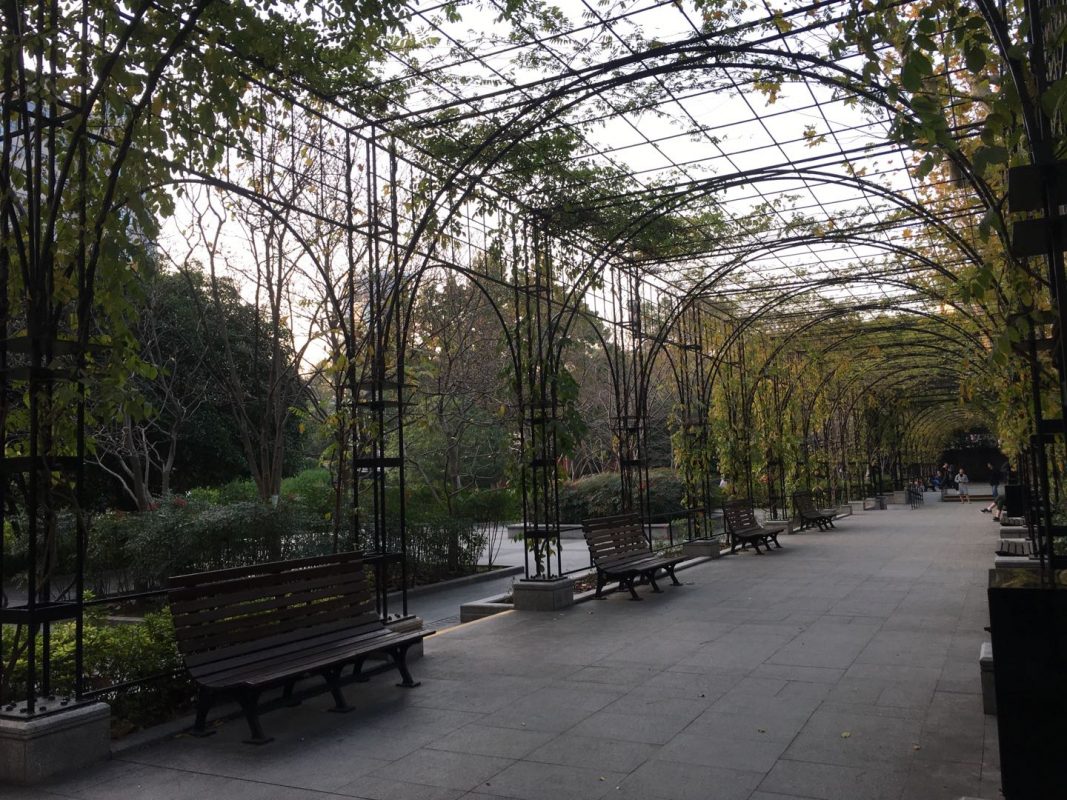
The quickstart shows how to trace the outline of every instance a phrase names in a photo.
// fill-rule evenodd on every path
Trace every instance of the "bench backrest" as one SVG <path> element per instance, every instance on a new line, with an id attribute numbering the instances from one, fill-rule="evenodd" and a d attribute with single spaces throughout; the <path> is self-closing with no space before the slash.
<path id="1" fill-rule="evenodd" d="M 725 525 L 728 531 L 734 532 L 759 527 L 752 505 L 746 500 L 740 499 L 727 502 L 723 505 Z"/>
<path id="2" fill-rule="evenodd" d="M 168 583 L 168 594 L 179 649 L 189 669 L 334 632 L 362 627 L 380 627 L 373 596 L 365 579 L 361 552 L 335 554 L 172 577 Z"/>
<path id="3" fill-rule="evenodd" d="M 650 553 L 651 549 L 644 532 L 644 527 L 638 515 L 630 513 L 584 520 L 582 524 L 584 535 L 594 564 L 604 564 Z"/>
<path id="4" fill-rule="evenodd" d="M 817 514 L 818 511 L 814 503 L 811 493 L 806 491 L 800 491 L 793 494 L 794 503 L 799 512 L 809 514 Z"/>

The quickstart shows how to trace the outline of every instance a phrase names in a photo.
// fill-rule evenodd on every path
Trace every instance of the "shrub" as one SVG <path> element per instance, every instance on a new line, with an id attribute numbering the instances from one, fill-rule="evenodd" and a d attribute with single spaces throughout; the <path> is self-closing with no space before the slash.
<path id="1" fill-rule="evenodd" d="M 251 502 L 259 499 L 258 491 L 254 482 L 249 479 L 238 479 L 217 488 L 217 498 L 215 502 L 222 505 L 228 505 L 240 502 Z"/>
<path id="2" fill-rule="evenodd" d="M 185 504 L 166 504 L 155 511 L 133 514 L 115 512 L 96 517 L 89 542 L 87 577 L 90 586 L 100 594 L 145 590 L 162 586 L 170 575 L 214 569 L 326 552 L 333 543 L 315 530 L 306 512 L 295 506 L 283 503 L 274 509 L 257 501 L 246 501 L 223 506 L 189 502 Z"/>
<path id="3" fill-rule="evenodd" d="M 619 513 L 622 509 L 619 473 L 602 473 L 562 484 L 560 488 L 560 518 L 562 522 L 577 522 L 587 518 Z M 679 476 L 672 469 L 658 468 L 649 471 L 648 495 L 649 499 L 649 514 L 656 518 L 664 518 L 668 515 L 678 514 L 683 511 L 684 486 Z"/>
<path id="4" fill-rule="evenodd" d="M 131 624 L 110 624 L 100 607 L 87 610 L 84 622 L 84 671 L 87 690 L 102 689 L 129 681 L 149 679 L 142 684 L 103 694 L 101 698 L 111 704 L 113 733 L 121 734 L 171 718 L 190 706 L 193 695 L 193 686 L 187 675 L 176 647 L 173 625 L 169 610 L 146 614 L 142 622 Z M 72 622 L 54 623 L 51 632 L 52 682 L 54 693 L 70 696 L 74 691 L 75 626 Z M 4 687 L 5 696 L 21 696 L 25 695 L 26 653 L 24 647 Z M 10 654 L 15 638 L 15 626 L 6 624 L 3 628 L 4 652 Z M 37 644 L 39 659 L 43 641 L 39 638 Z"/>
<path id="5" fill-rule="evenodd" d="M 284 502 L 305 510 L 310 517 L 322 524 L 332 519 L 334 508 L 334 488 L 330 471 L 324 468 L 310 468 L 302 471 L 291 477 L 284 479 L 281 486 L 281 497 Z"/>
<path id="6" fill-rule="evenodd" d="M 426 583 L 473 573 L 486 542 L 486 534 L 471 521 L 444 516 L 431 521 L 426 521 L 408 526 L 408 570 L 412 581 Z"/>
<path id="7" fill-rule="evenodd" d="M 520 499 L 513 490 L 505 488 L 475 490 L 459 500 L 458 507 L 458 515 L 481 524 L 503 523 L 521 518 L 522 512 Z"/>

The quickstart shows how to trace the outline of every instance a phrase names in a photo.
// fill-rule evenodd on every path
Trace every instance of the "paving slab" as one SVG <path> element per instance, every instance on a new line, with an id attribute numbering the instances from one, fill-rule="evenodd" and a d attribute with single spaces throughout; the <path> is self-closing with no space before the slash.
<path id="1" fill-rule="evenodd" d="M 33 789 L 0 789 L 5 800 L 245 798 L 362 798 L 366 800 L 455 800 L 459 798 L 733 800 L 951 800 L 964 796 L 993 800 L 999 796 L 996 726 L 982 711 L 977 655 L 986 622 L 985 581 L 1000 531 L 970 505 L 932 504 L 917 510 L 903 508 L 851 515 L 830 532 L 809 532 L 784 539 L 783 548 L 760 556 L 744 552 L 686 570 L 683 585 L 635 602 L 620 594 L 555 612 L 509 612 L 430 636 L 414 669 L 422 687 L 397 690 L 390 675 L 345 688 L 353 713 L 328 715 L 328 695 L 266 714 L 263 723 L 276 740 L 265 747 L 248 747 L 242 720 L 223 723 L 209 740 L 173 736 L 118 755 L 111 762 Z"/>

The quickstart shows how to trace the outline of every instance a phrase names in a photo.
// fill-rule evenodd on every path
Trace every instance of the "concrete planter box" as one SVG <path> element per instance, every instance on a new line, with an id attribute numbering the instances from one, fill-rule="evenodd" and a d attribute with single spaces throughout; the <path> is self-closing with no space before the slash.
<path id="1" fill-rule="evenodd" d="M 722 543 L 720 539 L 716 537 L 697 539 L 684 542 L 682 545 L 682 553 L 688 558 L 709 558 L 716 559 L 721 557 L 722 553 L 721 549 Z"/>
<path id="2" fill-rule="evenodd" d="M 485 598 L 469 603 L 465 603 L 460 606 L 460 624 L 470 622 L 504 612 L 514 610 L 514 603 L 505 600 L 507 594 Z"/>
<path id="3" fill-rule="evenodd" d="M 907 495 L 905 490 L 894 490 L 888 500 L 890 503 L 903 505 L 908 503 Z"/>
<path id="4" fill-rule="evenodd" d="M 574 581 L 570 577 L 551 580 L 525 580 L 514 582 L 512 590 L 513 602 L 515 610 L 530 611 L 554 611 L 570 606 L 574 604 Z"/>
<path id="5" fill-rule="evenodd" d="M 868 497 L 863 502 L 863 510 L 886 510 L 886 498 L 883 494 L 878 496 Z"/>
<path id="6" fill-rule="evenodd" d="M 979 660 L 983 701 L 983 710 L 986 715 L 996 716 L 996 706 L 994 672 L 994 662 L 992 646 L 992 642 L 985 642 L 981 644 Z"/>
<path id="7" fill-rule="evenodd" d="M 1067 680 L 1067 665 L 1063 656 L 1067 645 L 1067 575 L 1061 572 L 1043 576 L 1032 570 L 996 570 L 989 572 L 988 602 L 995 678 L 994 683 L 1003 796 L 1009 800 L 1024 800 L 1063 797 L 1067 779 L 1067 761 L 1062 757 L 1067 748 L 1067 695 L 1061 690 Z"/>
<path id="8" fill-rule="evenodd" d="M 849 516 L 853 514 L 853 509 L 851 504 L 847 504 L 837 507 L 837 516 L 840 517 Z"/>
<path id="9" fill-rule="evenodd" d="M 994 563 L 994 569 L 999 570 L 1025 569 L 1037 571 L 1040 567 L 1040 563 L 1039 559 L 1026 556 L 995 556 Z"/>
<path id="10" fill-rule="evenodd" d="M 5 783 L 23 785 L 38 783 L 63 772 L 75 770 L 107 759 L 110 754 L 110 708 L 106 703 L 96 702 L 63 710 L 26 720 L 0 718 L 0 785 Z"/>
<path id="11" fill-rule="evenodd" d="M 865 501 L 861 500 L 855 500 L 853 501 L 849 501 L 848 505 L 854 515 L 865 510 Z"/>

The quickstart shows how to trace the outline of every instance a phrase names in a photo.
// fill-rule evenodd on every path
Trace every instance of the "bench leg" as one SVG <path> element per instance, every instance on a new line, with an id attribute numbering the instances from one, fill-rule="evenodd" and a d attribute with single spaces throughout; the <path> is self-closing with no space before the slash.
<path id="1" fill-rule="evenodd" d="M 624 587 L 629 590 L 631 596 L 631 600 L 635 600 L 639 601 L 643 599 L 636 591 L 634 585 L 635 577 L 631 577 L 620 581 L 620 589 Z"/>
<path id="2" fill-rule="evenodd" d="M 774 545 L 778 549 L 782 549 L 782 547 L 778 541 L 777 534 L 772 534 L 770 538 Z M 767 546 L 769 550 L 770 548 L 769 542 Z"/>
<path id="3" fill-rule="evenodd" d="M 273 737 L 266 737 L 260 724 L 258 707 L 259 691 L 250 689 L 240 693 L 239 702 L 247 720 L 251 737 L 243 741 L 248 744 L 263 745 L 273 741 Z"/>
<path id="4" fill-rule="evenodd" d="M 362 674 L 362 669 L 365 662 L 365 657 L 358 657 L 354 662 L 352 673 L 353 678 L 355 682 L 364 683 L 369 681 L 369 677 Z"/>
<path id="5" fill-rule="evenodd" d="M 735 553 L 739 540 L 732 533 L 730 538 L 731 544 L 731 548 L 730 550 L 731 554 Z"/>
<path id="6" fill-rule="evenodd" d="M 216 731 L 207 729 L 206 725 L 207 715 L 213 701 L 213 692 L 209 689 L 205 687 L 200 687 L 198 692 L 195 722 L 191 731 L 191 735 L 198 737 L 205 737 L 213 735 Z"/>
<path id="7" fill-rule="evenodd" d="M 343 666 L 339 666 L 323 671 L 322 674 L 334 700 L 335 706 L 328 710 L 335 713 L 347 713 L 355 709 L 347 704 L 340 685 L 340 679 Z"/>
<path id="8" fill-rule="evenodd" d="M 295 681 L 289 681 L 284 686 L 282 698 L 284 704 L 288 707 L 295 707 L 301 705 L 301 700 L 293 697 L 293 692 L 295 684 Z"/>
<path id="9" fill-rule="evenodd" d="M 602 590 L 605 585 L 607 581 L 606 575 L 602 572 L 598 570 L 597 573 L 597 584 L 596 588 L 595 597 L 602 598 Z"/>
<path id="10" fill-rule="evenodd" d="M 682 585 L 680 581 L 676 578 L 675 571 L 675 565 L 671 565 L 666 568 L 667 573 L 671 580 L 673 585 L 678 586 Z"/>
<path id="11" fill-rule="evenodd" d="M 398 687 L 409 688 L 419 687 L 420 683 L 414 680 L 406 664 L 407 651 L 410 645 L 403 645 L 395 648 L 393 652 L 393 658 L 402 679 L 401 683 L 397 684 Z"/>
<path id="12" fill-rule="evenodd" d="M 648 572 L 643 574 L 643 576 L 651 586 L 654 593 L 661 593 L 664 591 L 660 589 L 655 579 L 655 569 Z"/>

